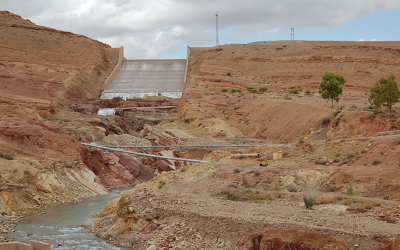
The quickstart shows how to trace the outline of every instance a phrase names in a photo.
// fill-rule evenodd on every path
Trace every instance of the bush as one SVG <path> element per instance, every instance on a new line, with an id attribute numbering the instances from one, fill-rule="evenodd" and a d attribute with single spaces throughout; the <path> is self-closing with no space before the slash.
<path id="1" fill-rule="evenodd" d="M 303 200 L 307 209 L 311 209 L 311 208 L 314 204 L 314 199 L 312 198 L 308 198 L 305 196 L 304 195 Z"/>
<path id="2" fill-rule="evenodd" d="M 331 192 L 335 192 L 339 190 L 339 187 L 335 185 L 330 185 L 328 188 L 329 191 Z"/>
<path id="3" fill-rule="evenodd" d="M 260 87 L 259 92 L 263 92 L 267 91 L 267 88 L 265 87 Z"/>
<path id="4" fill-rule="evenodd" d="M 249 91 L 252 93 L 258 93 L 256 89 L 250 89 Z"/>
<path id="5" fill-rule="evenodd" d="M 294 94 L 298 94 L 299 93 L 297 89 L 293 90 L 289 90 L 290 93 Z"/>
<path id="6" fill-rule="evenodd" d="M 305 91 L 306 94 L 310 94 L 312 92 L 308 90 Z"/>
<path id="7" fill-rule="evenodd" d="M 299 92 L 303 91 L 300 87 L 298 90 Z"/>
<path id="8" fill-rule="evenodd" d="M 243 91 L 239 89 L 236 89 L 236 93 L 237 92 L 241 93 Z"/>
<path id="9" fill-rule="evenodd" d="M 298 191 L 296 186 L 294 184 L 290 184 L 285 188 L 290 192 L 297 192 Z"/>
<path id="10" fill-rule="evenodd" d="M 249 180 L 243 179 L 242 184 L 243 186 L 248 187 L 250 186 L 249 182 L 247 181 Z"/>
<path id="11" fill-rule="evenodd" d="M 353 196 L 354 195 L 354 191 L 352 187 L 351 186 L 347 189 L 347 193 L 349 196 Z"/>
<path id="12" fill-rule="evenodd" d="M 160 189 L 164 187 L 166 183 L 163 181 L 162 181 L 159 186 L 159 190 Z"/>
<path id="13" fill-rule="evenodd" d="M 238 91 L 235 89 L 231 89 L 230 93 L 231 92 L 232 93 L 236 93 Z"/>
<path id="14" fill-rule="evenodd" d="M 378 160 L 374 160 L 371 165 L 379 165 L 381 162 Z"/>
<path id="15" fill-rule="evenodd" d="M 247 90 L 254 89 L 256 89 L 252 86 L 248 86 L 247 89 Z"/>
<path id="16" fill-rule="evenodd" d="M 225 89 L 222 89 L 221 92 L 227 92 L 229 90 Z"/>

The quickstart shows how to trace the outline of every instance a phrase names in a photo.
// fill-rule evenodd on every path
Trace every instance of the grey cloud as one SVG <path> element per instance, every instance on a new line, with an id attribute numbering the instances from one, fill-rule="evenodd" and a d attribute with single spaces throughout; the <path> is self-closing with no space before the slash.
<path id="1" fill-rule="evenodd" d="M 352 19 L 361 17 L 374 12 L 399 8 L 400 2 L 396 0 L 323 0 L 211 0 L 95 0 L 71 0 L 65 1 L 43 0 L 2 0 L 0 8 L 16 13 L 38 24 L 82 34 L 107 43 L 115 47 L 123 45 L 126 49 L 126 58 L 153 58 L 166 53 L 179 44 L 199 45 L 212 42 L 215 38 L 215 13 L 220 15 L 220 28 L 238 27 L 236 33 L 223 42 L 228 43 L 235 39 L 254 33 L 267 31 L 280 28 L 291 27 L 326 28 L 337 27 Z"/>

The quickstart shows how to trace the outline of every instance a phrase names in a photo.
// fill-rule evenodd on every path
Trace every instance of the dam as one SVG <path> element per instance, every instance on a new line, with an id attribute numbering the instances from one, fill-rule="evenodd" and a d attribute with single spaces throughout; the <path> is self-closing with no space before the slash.
<path id="1" fill-rule="evenodd" d="M 175 98 L 180 98 L 183 91 L 186 69 L 187 59 L 155 59 L 153 60 L 122 60 L 122 62 L 118 72 L 109 84 L 107 88 L 102 92 L 101 99 L 111 99 L 115 97 L 120 97 L 124 99 L 142 98 L 146 96 L 156 96 L 158 95 Z"/>

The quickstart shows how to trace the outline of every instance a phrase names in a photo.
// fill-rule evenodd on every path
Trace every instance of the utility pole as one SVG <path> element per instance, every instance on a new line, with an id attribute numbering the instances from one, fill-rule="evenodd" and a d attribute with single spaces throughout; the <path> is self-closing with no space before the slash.
<path id="1" fill-rule="evenodd" d="M 216 46 L 220 45 L 219 44 L 218 33 L 218 14 L 216 14 Z"/>
<path id="2" fill-rule="evenodd" d="M 294 28 L 291 28 L 291 40 L 294 40 Z"/>

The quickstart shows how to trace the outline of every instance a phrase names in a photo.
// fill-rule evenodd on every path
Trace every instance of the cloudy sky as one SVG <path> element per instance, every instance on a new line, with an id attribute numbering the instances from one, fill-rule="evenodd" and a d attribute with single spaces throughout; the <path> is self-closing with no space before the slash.
<path id="1" fill-rule="evenodd" d="M 240 43 L 247 43 L 255 41 L 282 40 L 290 40 L 290 28 L 295 28 L 295 40 L 342 40 L 346 41 L 369 40 L 400 40 L 398 25 L 400 21 L 400 0 L 61 0 L 0 0 L 0 10 L 7 10 L 26 18 L 37 24 L 84 35 L 109 44 L 114 47 L 125 46 L 125 56 L 129 59 L 152 58 L 186 58 L 186 45 L 193 46 L 214 46 L 216 42 L 215 14 L 219 13 L 219 44 Z"/>

